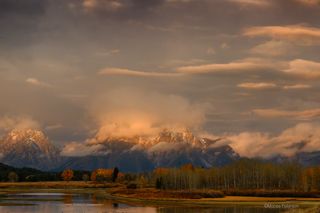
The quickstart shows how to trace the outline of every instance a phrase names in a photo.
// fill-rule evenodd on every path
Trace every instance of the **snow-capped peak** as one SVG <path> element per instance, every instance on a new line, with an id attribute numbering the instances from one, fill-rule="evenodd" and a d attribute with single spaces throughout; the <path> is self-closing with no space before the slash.
<path id="1" fill-rule="evenodd" d="M 43 169 L 48 169 L 49 166 L 56 166 L 55 164 L 60 161 L 60 156 L 59 151 L 49 140 L 42 131 L 38 130 L 30 129 L 15 129 L 10 131 L 7 135 L 0 140 L 0 153 L 2 153 L 2 162 L 17 167 L 24 166 Z"/>
<path id="2" fill-rule="evenodd" d="M 28 129 L 14 129 L 10 132 L 9 132 L 5 138 L 5 140 L 13 142 L 20 141 L 26 141 L 31 140 L 36 142 L 40 142 L 44 140 L 48 140 L 47 138 L 42 131 L 38 130 Z"/>

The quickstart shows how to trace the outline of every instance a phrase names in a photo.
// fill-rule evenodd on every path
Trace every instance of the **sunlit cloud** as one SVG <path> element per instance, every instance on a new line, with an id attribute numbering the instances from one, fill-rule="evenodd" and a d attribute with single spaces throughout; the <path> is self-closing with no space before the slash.
<path id="1" fill-rule="evenodd" d="M 247 6 L 264 7 L 268 7 L 272 5 L 272 1 L 268 0 L 227 0 L 230 2 L 236 3 L 240 5 Z"/>
<path id="2" fill-rule="evenodd" d="M 245 83 L 242 83 L 237 85 L 238 87 L 246 89 L 269 89 L 276 88 L 277 86 L 277 85 L 273 83 L 260 82 L 256 83 L 249 82 Z"/>
<path id="3" fill-rule="evenodd" d="M 91 113 L 98 123 L 98 130 L 96 136 L 97 141 L 102 141 L 109 137 L 132 137 L 142 135 L 156 135 L 157 133 L 165 128 L 189 128 L 195 130 L 201 126 L 205 120 L 205 114 L 208 107 L 206 104 L 201 104 L 193 103 L 183 97 L 175 95 L 169 95 L 146 91 L 142 91 L 133 89 L 121 89 L 107 92 L 102 96 L 97 99 L 91 109 Z"/>
<path id="4" fill-rule="evenodd" d="M 286 129 L 276 136 L 261 132 L 243 132 L 237 135 L 233 135 L 225 138 L 227 138 L 224 143 L 228 144 L 234 148 L 241 156 L 252 157 L 270 157 L 279 155 L 286 156 L 291 156 L 299 152 L 310 152 L 315 150 L 319 150 L 320 139 L 320 128 L 319 124 L 315 123 L 299 123 L 293 127 Z"/>
<path id="5" fill-rule="evenodd" d="M 287 85 L 283 86 L 284 89 L 289 90 L 294 90 L 303 89 L 307 89 L 312 88 L 312 86 L 307 84 L 295 84 L 293 85 Z"/>
<path id="6" fill-rule="evenodd" d="M 267 118 L 285 118 L 303 120 L 308 120 L 320 117 L 320 109 L 311 109 L 299 111 L 289 110 L 269 109 L 257 109 L 253 110 L 253 113 L 259 116 Z"/>
<path id="7" fill-rule="evenodd" d="M 0 117 L 0 130 L 9 131 L 13 129 L 36 129 L 40 128 L 40 125 L 38 121 L 29 116 L 21 115 L 23 116 L 6 116 Z"/>
<path id="8" fill-rule="evenodd" d="M 243 35 L 251 37 L 263 36 L 268 37 L 275 39 L 287 40 L 293 42 L 298 45 L 320 45 L 320 28 L 310 27 L 299 25 L 291 25 L 287 26 L 264 26 L 252 27 L 245 29 Z"/>
<path id="9" fill-rule="evenodd" d="M 155 72 L 148 72 L 132 70 L 128 69 L 118 68 L 105 68 L 97 73 L 100 75 L 111 75 L 128 76 L 147 77 L 176 77 L 184 75 L 181 73 Z"/>
<path id="10" fill-rule="evenodd" d="M 260 62 L 248 61 L 240 61 L 238 62 L 233 62 L 222 64 L 209 64 L 193 66 L 185 66 L 177 68 L 177 72 L 182 73 L 196 74 L 207 73 L 231 72 L 238 72 L 249 71 L 265 69 L 270 69 L 274 67 L 270 64 Z"/>
<path id="11" fill-rule="evenodd" d="M 124 5 L 118 0 L 83 0 L 82 6 L 87 10 L 101 9 L 113 11 L 117 10 L 123 7 Z"/>
<path id="12" fill-rule="evenodd" d="M 256 54 L 261 55 L 270 56 L 274 57 L 279 56 L 291 54 L 295 52 L 293 49 L 292 45 L 288 42 L 279 40 L 271 40 L 253 47 L 250 51 L 251 54 Z"/>
<path id="13" fill-rule="evenodd" d="M 285 73 L 308 79 L 316 79 L 320 78 L 320 63 L 318 62 L 311 61 L 302 59 L 295 59 L 297 60 L 290 61 L 289 64 L 289 68 L 284 70 Z"/>
<path id="14" fill-rule="evenodd" d="M 0 116 L 11 115 L 32 115 L 41 124 L 51 140 L 55 143 L 70 141 L 82 141 L 94 135 L 102 139 L 111 134 L 118 135 L 152 134 L 162 128 L 177 123 L 181 126 L 200 126 L 215 134 L 227 132 L 256 131 L 268 131 L 273 134 L 301 120 L 318 119 L 316 110 L 319 98 L 320 62 L 317 49 L 320 44 L 320 15 L 316 0 L 97 0 L 66 0 L 61 4 L 55 4 L 47 0 L 0 1 L 1 28 L 5 33 L 0 36 L 0 96 L 2 101 L 0 105 Z M 10 117 L 2 126 L 28 126 L 36 128 L 40 125 Z M 131 87 L 124 92 L 111 92 L 127 86 Z M 250 112 L 252 116 L 244 118 L 242 112 Z M 207 103 L 215 107 L 207 109 L 203 105 Z M 108 96 L 101 100 L 97 100 L 101 96 Z M 260 111 L 272 108 L 276 108 L 270 111 Z M 140 90 L 136 93 L 130 90 Z M 253 114 L 252 109 L 258 109 Z M 80 136 L 74 132 L 81 132 Z"/>
<path id="15" fill-rule="evenodd" d="M 82 143 L 76 142 L 70 142 L 64 146 L 61 152 L 61 155 L 64 156 L 78 156 L 78 157 L 82 156 L 93 155 L 97 155 L 106 154 L 105 152 L 103 153 L 100 152 L 100 149 L 103 148 L 103 145 L 99 144 L 94 144 L 90 145 Z"/>

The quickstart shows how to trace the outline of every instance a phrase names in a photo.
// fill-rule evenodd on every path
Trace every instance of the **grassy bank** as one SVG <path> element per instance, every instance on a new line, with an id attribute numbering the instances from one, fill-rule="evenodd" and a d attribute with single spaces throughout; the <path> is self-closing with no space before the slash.
<path id="1" fill-rule="evenodd" d="M 300 191 L 284 190 L 230 190 L 226 191 L 223 191 L 223 194 L 227 196 L 241 196 L 260 197 L 281 197 L 304 198 L 320 198 L 320 193 L 316 191 L 304 192 Z"/>
<path id="2" fill-rule="evenodd" d="M 224 195 L 221 191 L 209 190 L 195 190 L 191 191 L 179 190 L 158 190 L 153 188 L 133 189 L 117 188 L 115 188 L 110 190 L 110 194 L 112 195 L 119 196 L 123 196 L 133 198 L 137 198 L 158 199 L 191 199 L 212 198 L 220 198 L 224 197 Z"/>
<path id="3" fill-rule="evenodd" d="M 316 206 L 320 205 L 320 198 L 302 198 L 280 197 L 261 197 L 239 196 L 228 196 L 212 198 L 200 198 L 196 199 L 191 197 L 177 197 L 171 196 L 170 192 L 162 193 L 155 191 L 155 194 L 146 193 L 144 189 L 133 193 L 130 193 L 122 191 L 121 193 L 112 193 L 111 198 L 120 202 L 127 203 L 133 205 L 161 206 L 165 207 L 172 206 L 191 207 L 195 207 L 230 206 L 258 206 L 264 208 L 265 203 L 273 203 L 277 204 L 292 203 L 301 207 L 305 207 Z"/>

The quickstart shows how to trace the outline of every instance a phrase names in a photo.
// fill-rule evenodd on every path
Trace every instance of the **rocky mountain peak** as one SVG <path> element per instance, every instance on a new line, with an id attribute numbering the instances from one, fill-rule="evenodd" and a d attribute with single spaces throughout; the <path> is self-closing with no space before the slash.
<path id="1" fill-rule="evenodd" d="M 157 137 L 155 137 L 153 144 L 160 143 L 160 142 L 175 143 L 185 143 L 189 144 L 193 146 L 202 146 L 201 140 L 197 138 L 189 129 L 185 129 L 178 131 L 166 129 L 162 130 Z"/>
<path id="2" fill-rule="evenodd" d="M 39 130 L 29 129 L 15 129 L 11 131 L 0 140 L 0 146 L 1 162 L 10 165 L 17 167 L 31 167 L 41 169 L 46 169 L 50 168 L 50 166 L 54 167 L 60 160 L 60 152 L 49 140 L 43 132 Z"/>
<path id="3" fill-rule="evenodd" d="M 43 132 L 39 130 L 29 129 L 14 129 L 11 131 L 5 136 L 4 140 L 11 142 L 25 142 L 30 141 L 39 142 L 48 141 L 48 139 Z"/>

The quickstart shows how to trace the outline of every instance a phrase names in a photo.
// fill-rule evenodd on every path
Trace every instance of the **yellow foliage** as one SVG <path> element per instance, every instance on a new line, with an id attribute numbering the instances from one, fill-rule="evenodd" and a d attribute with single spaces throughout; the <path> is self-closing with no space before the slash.
<path id="1" fill-rule="evenodd" d="M 94 181 L 98 181 L 98 179 L 102 180 L 111 179 L 112 177 L 113 170 L 111 169 L 98 169 L 94 171 L 93 171 L 91 175 L 91 180 Z"/>
<path id="2" fill-rule="evenodd" d="M 158 167 L 160 168 L 156 168 L 154 171 L 155 174 L 158 175 L 164 175 L 169 173 L 170 169 L 166 168 L 164 168 Z"/>

